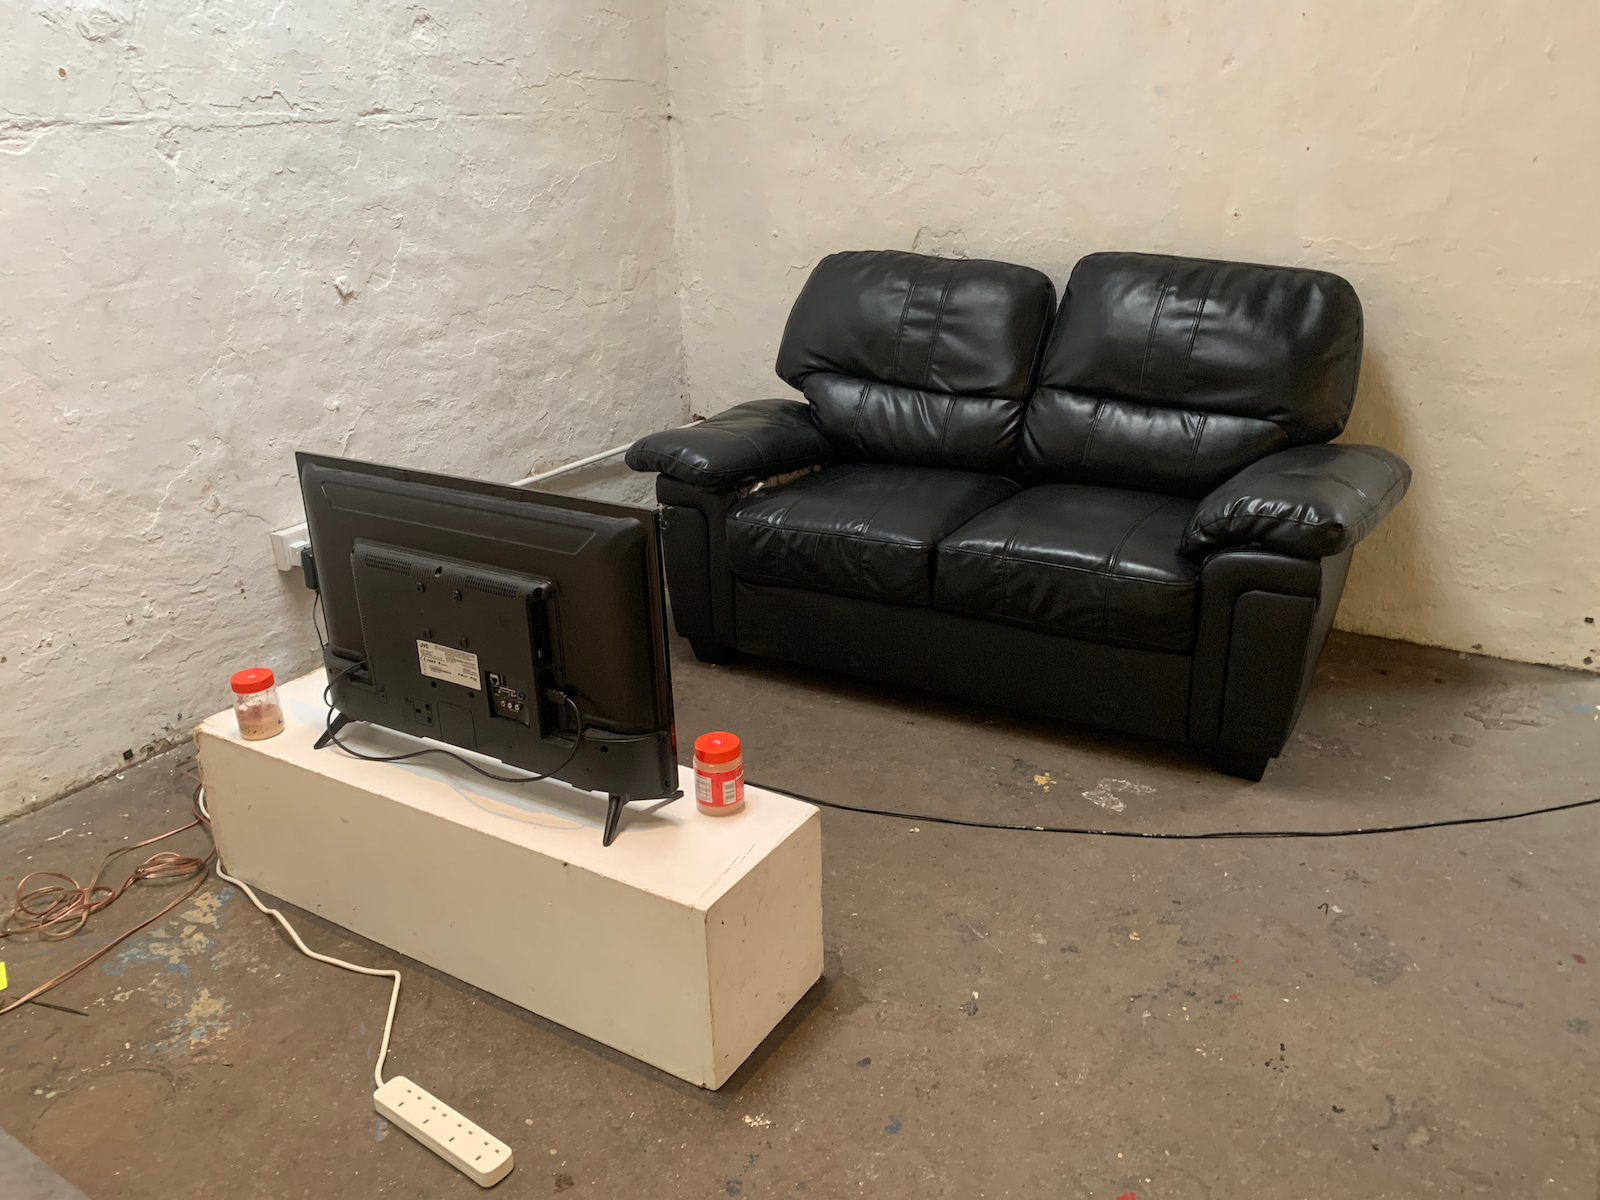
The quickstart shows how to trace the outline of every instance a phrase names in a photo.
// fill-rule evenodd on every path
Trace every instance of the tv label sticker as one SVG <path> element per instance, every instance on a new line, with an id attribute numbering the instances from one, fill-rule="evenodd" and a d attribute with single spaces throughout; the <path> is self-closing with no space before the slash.
<path id="1" fill-rule="evenodd" d="M 420 668 L 423 675 L 478 690 L 480 684 L 478 659 L 475 654 L 419 639 L 417 643 Z"/>

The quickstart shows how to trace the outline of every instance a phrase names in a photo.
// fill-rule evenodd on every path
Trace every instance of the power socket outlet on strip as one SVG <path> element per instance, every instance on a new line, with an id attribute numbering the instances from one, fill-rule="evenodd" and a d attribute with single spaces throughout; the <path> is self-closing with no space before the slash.
<path id="1" fill-rule="evenodd" d="M 392 1076 L 374 1092 L 374 1104 L 378 1113 L 459 1169 L 482 1187 L 490 1187 L 505 1177 L 514 1166 L 511 1148 L 404 1076 Z"/>

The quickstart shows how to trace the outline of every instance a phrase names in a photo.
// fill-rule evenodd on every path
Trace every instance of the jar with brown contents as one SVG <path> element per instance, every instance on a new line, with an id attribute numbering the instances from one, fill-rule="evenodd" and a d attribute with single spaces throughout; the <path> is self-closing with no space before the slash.
<path id="1" fill-rule="evenodd" d="M 230 682 L 233 693 L 234 709 L 241 737 L 247 740 L 260 740 L 274 736 L 284 730 L 284 719 L 276 690 L 274 673 L 268 668 L 255 667 L 233 673 Z"/>

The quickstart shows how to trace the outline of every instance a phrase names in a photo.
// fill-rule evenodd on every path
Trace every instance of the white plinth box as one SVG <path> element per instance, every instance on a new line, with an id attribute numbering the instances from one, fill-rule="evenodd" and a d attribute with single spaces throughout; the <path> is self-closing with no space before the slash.
<path id="1" fill-rule="evenodd" d="M 219 851 L 228 871 L 302 908 L 699 1086 L 722 1085 L 821 974 L 820 824 L 814 807 L 751 787 L 744 812 L 714 819 L 695 811 L 691 772 L 683 768 L 684 800 L 630 804 L 615 844 L 601 846 L 605 799 L 555 782 L 496 784 L 439 755 L 393 765 L 358 761 L 336 749 L 312 750 L 323 723 L 321 671 L 281 687 L 287 728 L 274 738 L 252 743 L 240 739 L 231 710 L 210 718 L 195 731 Z M 393 754 L 428 744 L 378 728 L 355 725 L 340 738 L 364 753 Z M 396 1038 L 405 1038 L 404 998 Z M 476 759 L 486 767 L 512 773 L 492 760 Z"/>

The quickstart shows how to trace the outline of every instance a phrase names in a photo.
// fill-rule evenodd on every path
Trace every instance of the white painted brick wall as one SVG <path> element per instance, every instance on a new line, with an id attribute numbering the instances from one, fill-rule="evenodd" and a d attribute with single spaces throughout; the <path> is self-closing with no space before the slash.
<path id="1" fill-rule="evenodd" d="M 315 645 L 299 576 L 275 571 L 265 533 L 299 518 L 291 455 L 302 448 L 507 480 L 685 419 L 666 120 L 663 12 L 650 0 L 394 4 L 355 0 L 49 0 L 0 6 L 0 466 L 0 813 L 57 794 L 173 737 L 228 702 L 227 674 L 256 662 L 293 676 L 315 665 Z"/>

